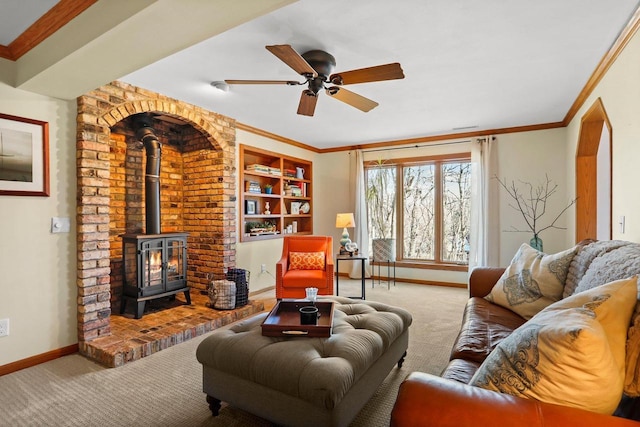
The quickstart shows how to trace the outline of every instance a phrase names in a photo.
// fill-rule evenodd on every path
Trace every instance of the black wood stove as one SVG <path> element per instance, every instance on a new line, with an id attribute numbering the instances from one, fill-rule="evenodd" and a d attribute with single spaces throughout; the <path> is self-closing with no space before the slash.
<path id="1" fill-rule="evenodd" d="M 145 114 L 134 116 L 133 124 L 136 131 L 136 136 L 144 145 L 146 153 L 145 186 L 145 208 L 146 234 L 125 234 L 121 236 L 123 240 L 123 297 L 121 305 L 121 315 L 125 311 L 127 300 L 136 301 L 135 318 L 140 319 L 143 315 L 146 301 L 163 297 L 170 297 L 180 292 L 184 292 L 187 304 L 191 303 L 189 289 L 187 285 L 187 233 L 160 233 L 160 169 L 161 145 L 151 126 L 152 118 Z"/>
<path id="2" fill-rule="evenodd" d="M 156 235 L 148 235 L 126 234 L 122 236 L 123 240 L 123 298 L 120 313 L 124 312 L 127 300 L 134 300 L 137 304 L 135 308 L 135 319 L 142 318 L 146 301 L 152 299 L 171 296 L 183 291 L 188 305 L 190 301 L 190 293 L 187 284 L 187 233 L 165 233 Z"/>

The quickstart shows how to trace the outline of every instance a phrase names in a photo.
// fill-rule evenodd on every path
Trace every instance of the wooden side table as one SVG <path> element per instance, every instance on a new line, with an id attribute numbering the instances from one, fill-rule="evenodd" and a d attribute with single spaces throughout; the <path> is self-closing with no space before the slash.
<path id="1" fill-rule="evenodd" d="M 365 269 L 365 262 L 369 257 L 358 255 L 351 256 L 347 255 L 337 255 L 335 264 L 336 270 L 336 296 L 339 296 L 339 265 L 340 261 L 348 261 L 361 260 L 361 296 L 351 296 L 347 298 L 360 299 L 365 300 L 365 276 L 366 278 Z"/>

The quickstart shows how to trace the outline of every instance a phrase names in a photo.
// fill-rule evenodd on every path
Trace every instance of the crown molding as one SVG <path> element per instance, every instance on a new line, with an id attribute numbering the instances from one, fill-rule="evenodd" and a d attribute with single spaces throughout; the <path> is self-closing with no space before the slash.
<path id="1" fill-rule="evenodd" d="M 98 0 L 61 0 L 42 16 L 7 46 L 0 45 L 0 57 L 13 61 L 17 61 L 21 57 L 65 25 L 93 4 Z"/>
<path id="2" fill-rule="evenodd" d="M 568 111 L 562 122 L 564 126 L 568 126 L 579 110 L 584 104 L 589 96 L 624 49 L 640 27 L 640 5 L 634 13 L 627 24 L 611 47 L 603 57 L 585 85 Z"/>

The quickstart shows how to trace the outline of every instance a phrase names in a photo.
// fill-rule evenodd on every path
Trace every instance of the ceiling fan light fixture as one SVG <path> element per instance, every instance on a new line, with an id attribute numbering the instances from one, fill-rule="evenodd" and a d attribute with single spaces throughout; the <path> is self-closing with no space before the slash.
<path id="1" fill-rule="evenodd" d="M 226 82 L 222 81 L 214 81 L 210 83 L 211 86 L 218 90 L 222 92 L 228 92 L 229 90 L 229 86 Z"/>

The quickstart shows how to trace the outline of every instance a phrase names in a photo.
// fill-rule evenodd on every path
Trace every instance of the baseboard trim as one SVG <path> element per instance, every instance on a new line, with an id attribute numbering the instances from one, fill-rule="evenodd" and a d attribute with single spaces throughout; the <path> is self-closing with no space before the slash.
<path id="1" fill-rule="evenodd" d="M 407 279 L 397 278 L 396 280 L 401 282 L 422 285 L 439 286 L 446 287 L 461 288 L 465 288 L 468 286 L 464 283 L 442 282 L 425 280 L 411 279 Z M 382 280 L 387 279 L 383 275 Z"/>
<path id="2" fill-rule="evenodd" d="M 268 286 L 270 287 L 263 288 L 259 290 L 251 292 L 249 292 L 249 297 L 251 297 L 262 293 L 271 291 L 275 290 L 275 286 Z"/>
<path id="3" fill-rule="evenodd" d="M 77 343 L 72 345 L 37 355 L 0 366 L 0 376 L 8 374 L 46 362 L 65 356 L 79 352 L 79 346 Z"/>
<path id="4" fill-rule="evenodd" d="M 395 281 L 399 282 L 415 284 L 422 285 L 426 285 L 439 286 L 459 288 L 466 288 L 468 284 L 464 283 L 444 282 L 425 280 L 396 277 Z M 380 280 L 384 281 L 388 280 L 386 276 L 378 276 L 375 275 L 367 278 L 368 279 Z M 342 279 L 342 277 L 349 278 L 349 273 L 340 273 L 339 275 Z M 350 278 L 354 280 L 360 280 L 356 279 Z"/>

